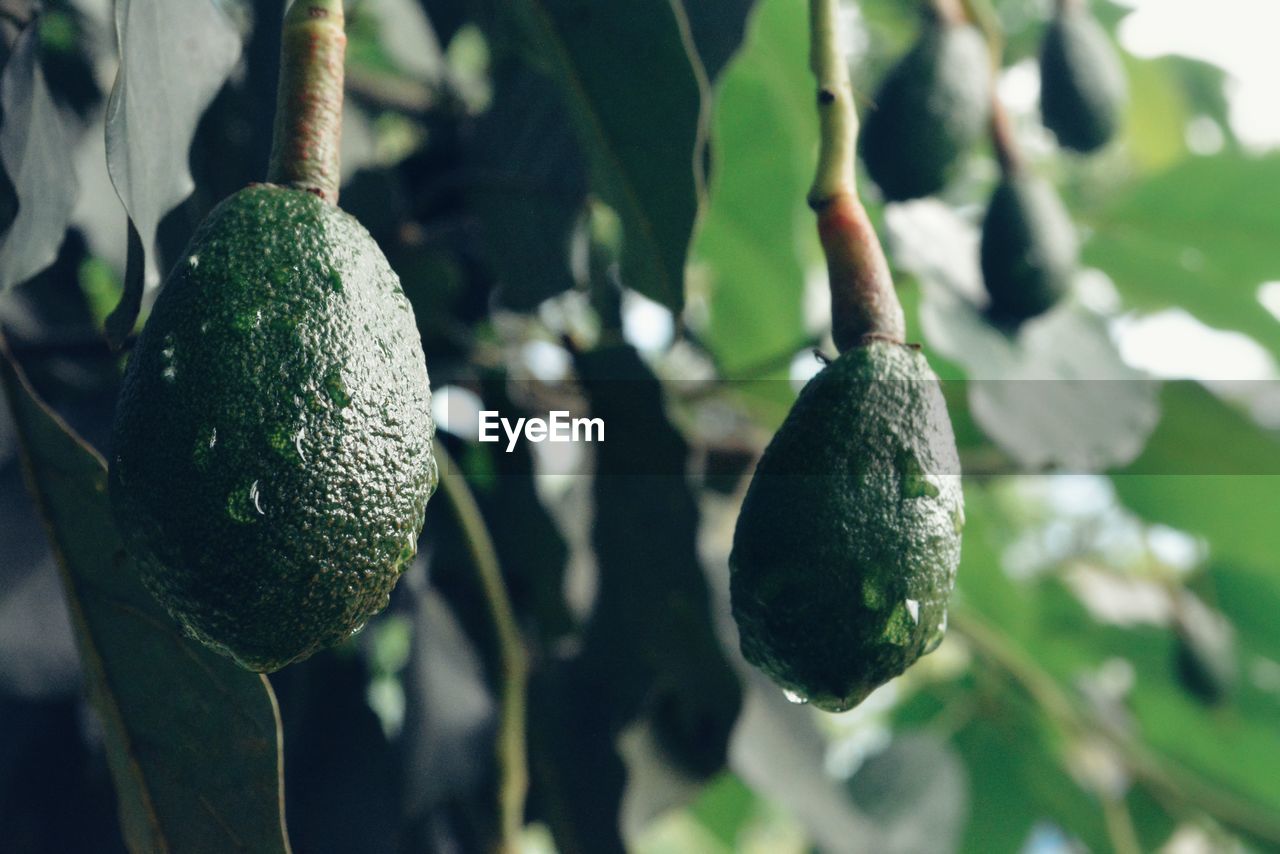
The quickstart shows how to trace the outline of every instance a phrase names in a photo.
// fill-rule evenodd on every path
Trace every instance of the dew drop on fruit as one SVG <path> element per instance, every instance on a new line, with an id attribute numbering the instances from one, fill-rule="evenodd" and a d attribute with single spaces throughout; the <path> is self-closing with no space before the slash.
<path id="1" fill-rule="evenodd" d="M 944 640 L 948 624 L 948 620 L 946 611 L 944 611 L 940 622 L 931 635 L 922 650 L 921 654 L 926 655 L 930 654 L 938 648 Z"/>
<path id="2" fill-rule="evenodd" d="M 792 704 L 801 705 L 808 703 L 808 699 L 802 695 L 789 689 L 784 689 L 783 692 L 785 699 Z"/>
<path id="3" fill-rule="evenodd" d="M 194 255 L 189 256 L 187 260 L 188 266 L 193 270 L 198 268 L 199 264 L 199 259 L 198 255 Z"/>
<path id="4" fill-rule="evenodd" d="M 904 602 L 907 612 L 913 623 L 918 624 L 919 622 L 919 610 L 920 606 L 918 601 L 913 599 L 908 598 Z"/>
<path id="5" fill-rule="evenodd" d="M 176 342 L 174 334 L 170 333 L 165 335 L 161 352 L 161 362 L 162 368 L 161 375 L 164 380 L 171 383 L 175 381 L 177 376 L 176 351 Z"/>

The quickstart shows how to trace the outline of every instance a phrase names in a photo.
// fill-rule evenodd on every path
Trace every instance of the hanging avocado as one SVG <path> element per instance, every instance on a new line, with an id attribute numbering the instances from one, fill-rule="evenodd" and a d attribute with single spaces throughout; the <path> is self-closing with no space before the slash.
<path id="1" fill-rule="evenodd" d="M 1127 85 L 1123 67 L 1107 34 L 1081 0 L 1060 0 L 1045 34 L 1040 54 L 1041 110 L 1045 126 L 1053 132 L 1062 146 L 1084 153 L 1093 152 L 1107 144 L 1116 135 L 1127 101 Z"/>
<path id="2" fill-rule="evenodd" d="M 129 361 L 113 426 L 109 489 L 114 516 L 150 590 L 190 635 L 255 671 L 272 671 L 346 639 L 387 604 L 390 591 L 415 554 L 426 503 L 437 483 L 428 377 L 412 310 L 396 275 L 367 231 L 337 207 L 337 129 L 343 46 L 341 4 L 336 0 L 295 0 L 286 20 L 280 108 L 304 127 L 278 134 L 271 184 L 249 186 L 226 199 L 201 225 L 159 295 Z M 315 81 L 299 70 L 318 57 L 330 76 Z"/>
<path id="3" fill-rule="evenodd" d="M 963 502 L 955 440 L 937 380 L 920 351 L 899 343 L 876 340 L 849 349 L 809 382 L 762 457 L 752 481 L 737 524 L 731 557 L 731 597 L 744 657 L 775 680 L 794 702 L 808 702 L 825 711 L 846 711 L 940 643 L 946 626 L 946 609 L 960 555 Z"/>
<path id="4" fill-rule="evenodd" d="M 860 154 L 868 172 L 888 201 L 902 201 L 934 194 L 948 183 L 965 154 L 974 146 L 985 131 L 989 110 L 991 87 L 990 56 L 981 34 L 973 26 L 929 15 L 915 46 L 888 74 L 874 98 L 861 132 Z"/>
<path id="5" fill-rule="evenodd" d="M 1077 265 L 1078 243 L 1073 223 L 1053 188 L 1046 182 L 1020 169 L 1016 169 L 1003 177 L 992 196 L 983 224 L 980 255 L 983 280 L 990 299 L 989 313 L 994 322 L 1016 326 L 1051 309 L 1068 290 Z"/>

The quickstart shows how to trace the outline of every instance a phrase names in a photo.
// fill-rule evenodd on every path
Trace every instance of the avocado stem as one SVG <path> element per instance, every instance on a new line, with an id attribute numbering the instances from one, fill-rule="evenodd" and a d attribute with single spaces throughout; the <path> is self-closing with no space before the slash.
<path id="1" fill-rule="evenodd" d="M 961 0 L 965 19 L 977 27 L 986 41 L 991 59 L 992 88 L 989 125 L 993 148 L 1003 176 L 1012 177 L 1020 173 L 1024 165 L 1024 160 L 1018 145 L 1011 120 L 999 96 L 997 82 L 1001 71 L 1004 48 L 1004 37 L 998 18 L 990 4 L 984 0 Z"/>
<path id="2" fill-rule="evenodd" d="M 344 14 L 342 0 L 294 0 L 284 17 L 277 106 L 268 182 L 312 192 L 330 204 L 337 203 L 340 178 L 340 147 L 346 38 L 344 30 Z"/>
<path id="3" fill-rule="evenodd" d="M 841 46 L 838 0 L 810 0 L 811 49 L 810 65 L 817 82 L 817 103 L 820 125 L 820 149 L 815 177 L 807 202 L 817 215 L 819 236 L 827 260 L 832 302 L 833 338 L 838 349 L 843 352 L 870 339 L 904 341 L 905 323 L 882 247 L 856 191 L 855 156 L 858 127 L 847 63 Z"/>

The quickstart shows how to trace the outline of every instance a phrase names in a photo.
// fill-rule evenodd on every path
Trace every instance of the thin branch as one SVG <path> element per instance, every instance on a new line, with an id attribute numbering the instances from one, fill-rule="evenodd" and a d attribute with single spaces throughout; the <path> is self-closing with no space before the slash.
<path id="1" fill-rule="evenodd" d="M 497 755 L 500 778 L 498 800 L 503 853 L 512 854 L 517 851 L 524 818 L 524 805 L 528 787 L 526 740 L 526 692 L 528 677 L 528 662 L 520 631 L 504 583 L 495 547 L 480 510 L 460 468 L 441 443 L 437 443 L 434 451 L 440 466 L 440 483 L 460 524 L 488 604 L 498 647 L 500 670 L 500 720 L 497 741 Z"/>
<path id="2" fill-rule="evenodd" d="M 1072 735 L 1087 733 L 1102 737 L 1123 759 L 1130 773 L 1149 786 L 1157 794 L 1212 815 L 1218 820 L 1274 843 L 1280 843 L 1280 820 L 1271 813 L 1181 768 L 1136 742 L 1134 738 L 1079 708 L 1053 677 L 983 619 L 964 606 L 952 606 L 951 626 L 967 640 L 979 655 L 1008 673 L 1065 733 Z"/>
<path id="3" fill-rule="evenodd" d="M 810 0 L 810 64 L 817 83 L 817 105 L 820 123 L 819 158 L 808 202 L 817 215 L 819 237 L 827 260 L 831 293 L 833 338 L 842 353 L 873 338 L 901 342 L 905 339 L 905 321 L 882 247 L 856 191 L 854 166 L 858 124 L 845 54 L 841 44 L 838 0 Z"/>

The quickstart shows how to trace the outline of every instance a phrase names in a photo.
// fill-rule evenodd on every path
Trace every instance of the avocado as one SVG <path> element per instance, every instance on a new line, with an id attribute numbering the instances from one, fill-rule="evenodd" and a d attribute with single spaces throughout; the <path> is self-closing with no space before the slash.
<path id="1" fill-rule="evenodd" d="M 1127 101 L 1127 84 L 1123 66 L 1106 33 L 1082 2 L 1060 3 L 1043 39 L 1040 56 L 1041 94 L 1041 111 L 1044 125 L 1054 133 L 1062 146 L 1084 153 L 1093 152 L 1107 144 L 1116 135 Z"/>
<path id="2" fill-rule="evenodd" d="M 970 25 L 928 18 L 917 42 L 904 58 L 889 72 L 875 96 L 861 131 L 860 154 L 869 174 L 888 201 L 902 201 L 934 194 L 948 183 L 964 155 L 983 136 L 989 116 L 991 95 L 991 60 L 982 35 Z"/>
<path id="3" fill-rule="evenodd" d="M 980 253 L 983 280 L 990 299 L 989 316 L 998 323 L 1015 326 L 1052 308 L 1068 290 L 1078 262 L 1078 242 L 1074 226 L 1063 204 L 1049 183 L 1030 174 L 1019 172 L 1003 178 L 993 194 L 983 224 Z"/>
<path id="4" fill-rule="evenodd" d="M 368 233 L 350 216 L 310 192 L 255 184 L 227 198 L 200 226 L 162 291 L 129 359 L 113 427 L 108 487 L 114 516 L 150 590 L 190 635 L 254 671 L 273 671 L 349 637 L 388 603 L 389 592 L 414 555 L 427 501 L 437 483 L 428 377 L 414 317 L 396 276 Z"/>
<path id="5" fill-rule="evenodd" d="M 808 383 L 758 463 L 737 523 L 731 556 L 731 599 L 744 657 L 774 679 L 792 699 L 829 711 L 846 711 L 940 643 L 946 626 L 946 609 L 960 555 L 963 502 L 956 444 L 938 381 L 918 349 L 886 341 L 874 341 L 848 350 Z"/>

